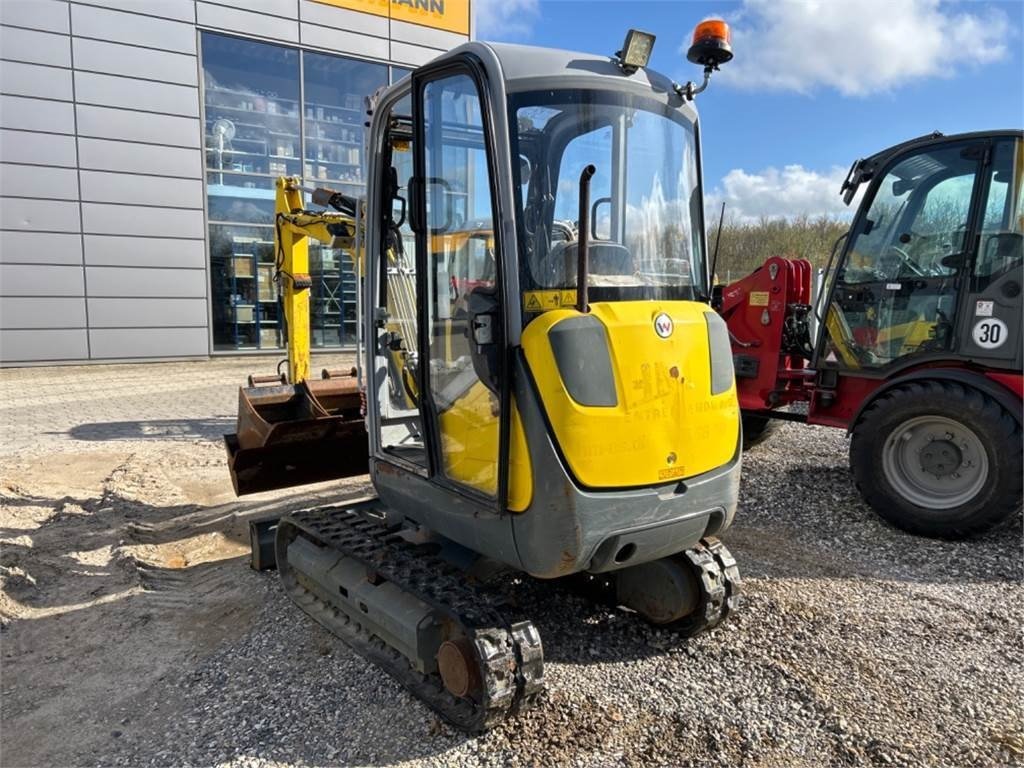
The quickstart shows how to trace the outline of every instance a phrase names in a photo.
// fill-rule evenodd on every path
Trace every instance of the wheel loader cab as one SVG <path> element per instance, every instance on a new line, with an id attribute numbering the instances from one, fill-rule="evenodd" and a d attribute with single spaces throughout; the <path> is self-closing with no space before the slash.
<path id="1" fill-rule="evenodd" d="M 696 110 L 676 86 L 651 70 L 628 71 L 607 57 L 470 42 L 432 62 L 378 96 L 371 125 L 363 312 L 371 475 L 382 500 L 402 518 L 424 525 L 477 552 L 542 577 L 619 569 L 679 553 L 730 524 L 737 498 L 739 421 L 728 336 L 723 322 L 707 305 L 708 279 Z"/>
<path id="2" fill-rule="evenodd" d="M 870 183 L 836 271 L 824 334 L 819 351 L 823 367 L 857 372 L 888 371 L 931 361 L 968 360 L 996 368 L 1021 369 L 1021 296 L 1024 229 L 1024 211 L 1021 201 L 1024 178 L 1024 142 L 1018 130 L 999 133 L 918 139 L 857 163 L 852 172 Z"/>

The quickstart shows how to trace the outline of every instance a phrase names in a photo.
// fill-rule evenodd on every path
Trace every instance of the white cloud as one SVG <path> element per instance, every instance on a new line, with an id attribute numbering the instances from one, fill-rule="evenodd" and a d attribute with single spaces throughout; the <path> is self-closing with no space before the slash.
<path id="1" fill-rule="evenodd" d="M 814 218 L 825 216 L 836 218 L 849 218 L 856 209 L 859 197 L 848 207 L 843 203 L 839 190 L 848 169 L 835 166 L 825 172 L 810 170 L 800 165 L 788 165 L 781 169 L 769 167 L 755 173 L 750 173 L 742 169 L 733 169 L 726 174 L 720 185 L 706 195 L 705 204 L 707 222 L 717 224 L 721 203 L 726 202 L 726 218 L 741 224 L 753 224 L 762 219 L 794 218 L 804 216 Z"/>
<path id="2" fill-rule="evenodd" d="M 472 6 L 476 21 L 476 38 L 483 40 L 495 39 L 504 41 L 527 38 L 531 35 L 534 23 L 539 16 L 539 0 L 474 0 Z"/>
<path id="3" fill-rule="evenodd" d="M 1006 57 L 1011 27 L 1003 11 L 970 5 L 970 11 L 960 11 L 940 0 L 774 0 L 745 0 L 743 9 L 731 19 L 735 59 L 723 67 L 722 80 L 742 87 L 809 92 L 819 87 L 833 88 L 845 95 L 864 96 L 891 89 L 922 78 L 951 76 L 962 67 L 977 67 Z"/>

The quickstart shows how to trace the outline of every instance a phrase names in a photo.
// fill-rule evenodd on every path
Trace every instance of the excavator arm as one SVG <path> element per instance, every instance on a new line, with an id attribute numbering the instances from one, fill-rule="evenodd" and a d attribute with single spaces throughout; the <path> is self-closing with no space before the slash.
<path id="1" fill-rule="evenodd" d="M 298 179 L 283 176 L 276 181 L 275 222 L 275 278 L 279 283 L 284 312 L 288 360 L 287 377 L 250 377 L 250 386 L 240 388 L 236 432 L 225 436 L 229 467 L 235 491 L 240 495 L 365 474 L 367 470 L 368 440 L 364 419 L 357 369 L 339 377 L 326 371 L 322 380 L 310 376 L 310 277 L 308 243 L 310 238 L 349 253 L 360 275 L 363 260 L 357 249 L 357 201 L 330 190 L 317 190 L 312 197 L 315 203 L 333 206 L 341 211 L 306 211 Z M 255 386 L 256 381 L 274 381 L 274 386 Z"/>

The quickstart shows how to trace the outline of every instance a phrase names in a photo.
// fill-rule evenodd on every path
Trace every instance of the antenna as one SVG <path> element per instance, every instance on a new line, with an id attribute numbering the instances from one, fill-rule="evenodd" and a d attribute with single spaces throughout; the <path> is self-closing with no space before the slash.
<path id="1" fill-rule="evenodd" d="M 722 232 L 726 203 L 724 200 L 721 207 L 720 218 L 718 225 L 714 250 L 712 258 L 710 276 L 712 283 L 715 279 L 720 240 Z"/>

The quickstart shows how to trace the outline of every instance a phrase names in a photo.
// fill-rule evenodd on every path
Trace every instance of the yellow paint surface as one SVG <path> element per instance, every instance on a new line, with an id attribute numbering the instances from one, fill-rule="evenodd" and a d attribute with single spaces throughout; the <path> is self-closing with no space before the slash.
<path id="1" fill-rule="evenodd" d="M 591 314 L 606 327 L 618 404 L 613 407 L 584 406 L 572 400 L 563 384 L 548 337 L 550 329 L 564 319 L 580 316 L 574 308 L 549 311 L 534 319 L 524 330 L 521 343 L 557 441 L 575 477 L 590 488 L 651 486 L 703 473 L 728 463 L 735 453 L 739 432 L 739 410 L 734 386 L 719 395 L 711 395 L 710 349 L 705 314 L 712 310 L 697 302 L 636 301 L 591 304 Z M 664 312 L 673 319 L 674 329 L 668 339 L 661 339 L 654 330 L 654 319 Z"/>
<path id="2" fill-rule="evenodd" d="M 314 0 L 320 3 L 371 14 L 465 35 L 469 35 L 470 21 L 470 0 Z"/>

